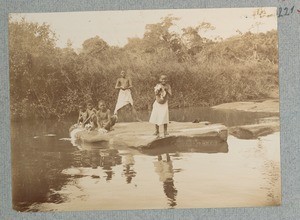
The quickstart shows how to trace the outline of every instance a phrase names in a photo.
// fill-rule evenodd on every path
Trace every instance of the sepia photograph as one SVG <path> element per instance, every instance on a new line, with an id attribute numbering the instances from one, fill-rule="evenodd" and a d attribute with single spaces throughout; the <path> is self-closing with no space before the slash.
<path id="1" fill-rule="evenodd" d="M 276 8 L 231 8 L 185 9 L 29 13 L 9 13 L 9 64 L 10 86 L 12 191 L 12 201 L 13 209 L 20 212 L 159 209 L 250 207 L 279 206 L 281 201 L 279 91 L 277 13 Z"/>

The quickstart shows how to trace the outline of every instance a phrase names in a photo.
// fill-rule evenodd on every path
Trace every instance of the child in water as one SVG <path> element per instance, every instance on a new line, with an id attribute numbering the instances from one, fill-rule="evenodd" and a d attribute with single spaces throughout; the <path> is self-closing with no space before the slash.
<path id="1" fill-rule="evenodd" d="M 160 83 L 157 84 L 154 89 L 155 94 L 156 98 L 155 102 L 154 102 L 152 111 L 149 122 L 155 124 L 155 131 L 154 135 L 159 136 L 159 127 L 160 125 L 164 125 L 164 136 L 168 135 L 167 128 L 169 121 L 168 97 L 172 96 L 171 87 L 167 82 L 167 76 L 165 75 L 161 75 L 160 78 Z"/>
<path id="2" fill-rule="evenodd" d="M 112 128 L 115 124 L 117 120 L 117 116 L 116 115 L 112 115 L 111 117 L 111 113 L 110 111 L 106 106 L 105 102 L 101 100 L 98 103 L 98 107 L 99 109 L 96 114 L 98 130 L 101 131 L 103 131 L 104 128 L 106 132 L 111 130 Z"/>

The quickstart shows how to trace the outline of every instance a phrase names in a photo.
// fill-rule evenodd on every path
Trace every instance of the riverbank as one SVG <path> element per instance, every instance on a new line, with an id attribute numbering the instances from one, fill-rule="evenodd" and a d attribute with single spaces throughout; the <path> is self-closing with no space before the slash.
<path id="1" fill-rule="evenodd" d="M 275 113 L 279 113 L 279 99 L 272 99 L 270 100 L 259 101 L 239 102 L 225 103 L 215 106 L 211 107 L 214 109 L 235 110 L 250 112 L 262 112 Z"/>
<path id="2" fill-rule="evenodd" d="M 260 119 L 257 124 L 252 124 L 240 126 L 234 126 L 229 128 L 229 134 L 241 139 L 255 139 L 261 136 L 265 136 L 280 131 L 280 123 L 279 116 L 274 116 L 272 117 L 268 117 Z M 255 112 L 278 113 L 279 114 L 279 99 L 273 99 L 271 100 L 258 101 L 246 102 L 240 102 L 226 103 L 222 104 L 212 107 L 213 109 L 224 110 L 235 110 L 247 112 Z"/>

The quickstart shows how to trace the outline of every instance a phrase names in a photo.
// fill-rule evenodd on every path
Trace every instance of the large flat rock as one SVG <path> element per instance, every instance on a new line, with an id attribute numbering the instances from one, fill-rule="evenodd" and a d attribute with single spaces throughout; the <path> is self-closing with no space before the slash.
<path id="1" fill-rule="evenodd" d="M 279 100 L 277 99 L 272 99 L 274 100 L 256 101 L 239 102 L 225 103 L 215 106 L 211 107 L 214 109 L 224 109 L 237 110 L 251 112 L 264 112 L 275 113 L 279 113 Z"/>
<path id="2" fill-rule="evenodd" d="M 171 122 L 168 126 L 169 137 L 157 137 L 153 135 L 155 126 L 147 122 L 131 122 L 129 123 L 118 123 L 114 126 L 114 130 L 104 134 L 97 131 L 88 131 L 81 129 L 76 129 L 70 132 L 71 138 L 83 143 L 95 144 L 96 143 L 101 143 L 105 145 L 110 145 L 122 147 L 147 148 L 154 148 L 158 146 L 171 146 L 175 145 L 188 146 L 208 146 L 226 142 L 228 135 L 228 131 L 227 127 L 221 124 L 196 123 L 186 122 Z M 163 129 L 161 128 L 161 134 Z"/>
<path id="3" fill-rule="evenodd" d="M 246 125 L 242 126 L 232 127 L 229 129 L 229 133 L 234 136 L 241 139 L 255 139 L 259 137 L 264 136 L 280 131 L 279 119 L 278 121 L 269 121 L 273 119 L 267 117 L 266 121 L 263 121 L 263 123 L 250 125 Z"/>
<path id="4" fill-rule="evenodd" d="M 184 153 L 188 152 L 199 153 L 228 153 L 229 150 L 227 142 L 220 142 L 206 141 L 202 139 L 192 138 L 183 138 L 182 141 L 175 141 L 173 144 L 172 142 L 165 145 L 152 145 L 149 147 L 142 147 L 138 148 L 138 149 L 140 153 L 153 156 L 160 155 L 167 153 Z M 183 141 L 188 139 L 191 141 L 185 141 L 183 144 Z"/>

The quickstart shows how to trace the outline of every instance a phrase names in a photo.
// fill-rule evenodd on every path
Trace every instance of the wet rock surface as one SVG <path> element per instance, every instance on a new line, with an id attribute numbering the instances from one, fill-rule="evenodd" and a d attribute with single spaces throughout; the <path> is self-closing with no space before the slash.
<path id="1" fill-rule="evenodd" d="M 264 136 L 280 131 L 279 117 L 272 117 L 270 118 L 265 118 L 261 119 L 259 124 L 247 125 L 233 127 L 229 128 L 229 133 L 234 136 L 241 139 L 256 139 L 259 137 Z"/>
<path id="2" fill-rule="evenodd" d="M 194 123 L 190 122 L 171 122 L 168 126 L 169 135 L 165 137 L 161 133 L 159 137 L 153 135 L 154 127 L 153 125 L 147 122 L 133 122 L 129 123 L 119 123 L 115 125 L 114 130 L 104 134 L 97 131 L 88 131 L 81 129 L 74 129 L 70 134 L 73 139 L 79 140 L 81 144 L 86 143 L 100 143 L 117 146 L 122 146 L 138 148 L 154 148 L 158 146 L 175 146 L 173 145 L 182 146 L 208 146 L 227 141 L 228 133 L 227 127 L 221 124 L 207 124 L 207 122 Z"/>

